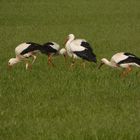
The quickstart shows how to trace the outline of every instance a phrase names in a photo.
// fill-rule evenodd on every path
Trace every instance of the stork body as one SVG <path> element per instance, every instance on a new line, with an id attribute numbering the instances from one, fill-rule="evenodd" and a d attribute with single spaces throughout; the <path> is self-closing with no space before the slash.
<path id="1" fill-rule="evenodd" d="M 54 64 L 52 62 L 52 56 L 59 53 L 60 46 L 55 42 L 48 42 L 44 44 L 43 43 L 41 50 L 40 49 L 41 53 L 42 53 L 47 55 L 48 57 L 48 63 L 49 65 L 53 65 L 54 67 Z"/>

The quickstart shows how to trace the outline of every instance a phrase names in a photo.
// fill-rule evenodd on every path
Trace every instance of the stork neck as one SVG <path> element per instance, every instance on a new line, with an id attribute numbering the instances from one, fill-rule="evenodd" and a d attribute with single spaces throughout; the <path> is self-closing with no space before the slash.
<path id="1" fill-rule="evenodd" d="M 15 60 L 17 63 L 21 61 L 21 58 L 18 56 L 16 56 Z"/>
<path id="2" fill-rule="evenodd" d="M 66 43 L 66 47 L 67 46 L 74 40 L 74 37 L 70 37 Z"/>

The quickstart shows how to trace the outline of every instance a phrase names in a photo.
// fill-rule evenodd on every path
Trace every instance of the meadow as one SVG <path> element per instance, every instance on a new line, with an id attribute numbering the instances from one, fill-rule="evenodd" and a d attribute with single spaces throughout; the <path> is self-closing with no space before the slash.
<path id="1" fill-rule="evenodd" d="M 125 78 L 120 78 L 121 69 L 117 70 L 104 66 L 99 71 L 97 67 L 101 58 L 105 57 L 109 59 L 114 54 L 121 51 L 130 52 L 140 56 L 140 11 L 139 9 L 140 1 L 136 0 L 69 0 L 21 0 L 0 0 L 0 88 L 0 140 L 140 140 L 140 73 L 138 68 L 134 68 L 132 72 Z M 70 59 L 65 62 L 63 56 L 57 56 L 52 59 L 56 67 L 49 67 L 47 63 L 47 56 L 43 55 L 39 55 L 31 70 L 26 72 L 24 63 L 20 63 L 14 66 L 12 70 L 7 70 L 7 63 L 10 58 L 15 56 L 14 49 L 19 43 L 30 41 L 42 44 L 49 41 L 54 41 L 60 44 L 61 47 L 64 47 L 63 43 L 69 33 L 73 33 L 78 38 L 84 38 L 89 41 L 93 48 L 94 52 L 97 56 L 98 64 L 87 63 L 84 70 L 79 59 L 74 69 L 70 69 Z"/>

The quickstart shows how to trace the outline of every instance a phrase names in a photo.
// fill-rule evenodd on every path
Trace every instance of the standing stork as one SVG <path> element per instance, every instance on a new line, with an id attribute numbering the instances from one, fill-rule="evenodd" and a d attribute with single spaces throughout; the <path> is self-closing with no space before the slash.
<path id="1" fill-rule="evenodd" d="M 106 58 L 102 58 L 101 61 L 101 63 L 99 67 L 99 68 L 104 64 L 108 65 L 108 66 L 116 68 L 121 67 L 125 69 L 122 74 L 122 76 L 126 76 L 132 69 L 132 66 L 135 66 L 140 67 L 140 58 L 135 55 L 131 53 L 123 52 L 119 52 L 121 53 L 116 53 L 116 54 L 112 56 L 111 60 L 109 62 Z"/>
<path id="2" fill-rule="evenodd" d="M 83 61 L 86 60 L 91 62 L 95 62 L 95 63 L 97 62 L 96 57 L 96 55 L 94 54 L 92 49 L 89 43 L 84 39 L 75 39 L 75 36 L 73 34 L 69 34 L 65 44 L 66 51 L 69 56 L 72 57 L 72 62 L 71 66 L 73 66 L 75 62 L 76 61 L 74 60 L 79 58 L 83 60 Z M 85 65 L 83 62 L 84 66 L 85 68 Z"/>
<path id="3" fill-rule="evenodd" d="M 34 63 L 36 59 L 36 55 L 39 51 L 41 47 L 41 45 L 36 43 L 30 42 L 25 42 L 27 43 L 23 43 L 19 45 L 15 48 L 15 52 L 16 56 L 15 58 L 11 58 L 8 63 L 8 66 L 11 67 L 15 64 L 22 61 L 25 61 L 26 65 L 26 69 L 30 68 L 31 64 L 30 66 L 28 59 L 29 57 L 33 57 L 32 65 Z"/>
<path id="4" fill-rule="evenodd" d="M 55 42 L 48 42 L 44 44 L 43 43 L 41 50 L 40 49 L 41 53 L 42 53 L 46 54 L 48 57 L 48 64 L 54 66 L 54 64 L 52 62 L 52 56 L 56 54 L 60 54 L 59 53 L 60 46 Z"/>

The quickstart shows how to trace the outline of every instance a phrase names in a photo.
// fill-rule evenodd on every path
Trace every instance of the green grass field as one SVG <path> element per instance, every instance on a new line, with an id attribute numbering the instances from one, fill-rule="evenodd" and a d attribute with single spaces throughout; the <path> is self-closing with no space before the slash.
<path id="1" fill-rule="evenodd" d="M 0 7 L 0 81 L 0 140 L 140 140 L 140 73 L 138 68 L 134 68 L 132 73 L 123 79 L 119 77 L 122 70 L 116 70 L 105 66 L 99 71 L 97 67 L 102 57 L 110 58 L 114 53 L 121 51 L 130 52 L 140 56 L 140 1 L 136 0 L 70 0 L 45 0 L 0 0 Z M 30 41 L 38 43 L 44 43 L 50 41 L 55 41 L 63 47 L 63 42 L 69 33 L 73 33 L 76 37 L 88 40 L 93 47 L 98 60 L 98 64 L 87 63 L 85 69 L 82 68 L 79 61 L 73 70 L 69 69 L 70 59 L 66 64 L 62 56 L 54 57 L 53 61 L 57 68 L 48 67 L 47 58 L 45 55 L 39 55 L 31 71 L 26 71 L 24 62 L 17 64 L 11 71 L 7 70 L 7 63 L 10 58 L 15 56 L 14 50 L 17 45 L 23 42 Z"/>

